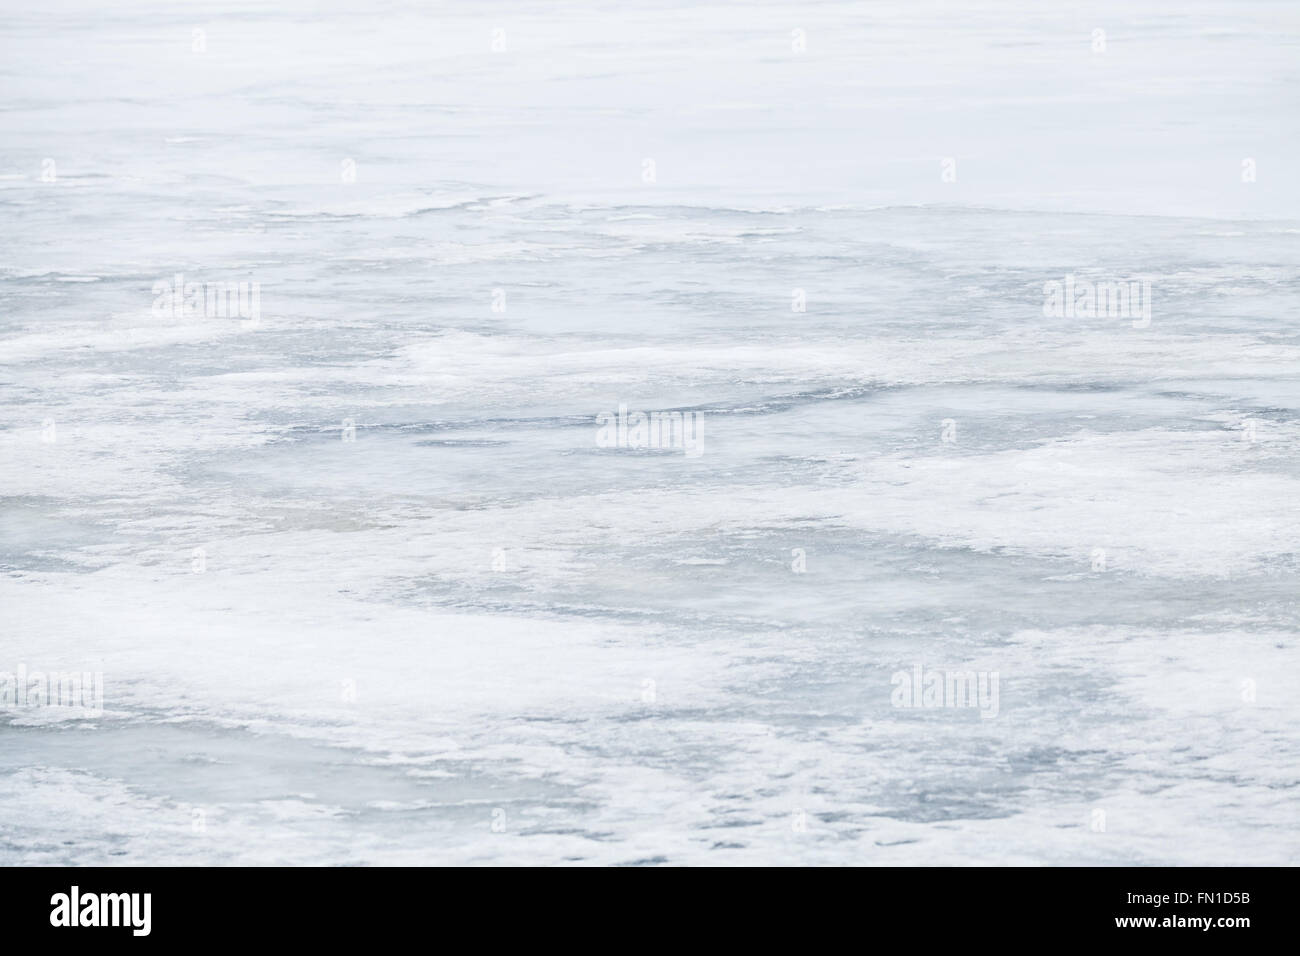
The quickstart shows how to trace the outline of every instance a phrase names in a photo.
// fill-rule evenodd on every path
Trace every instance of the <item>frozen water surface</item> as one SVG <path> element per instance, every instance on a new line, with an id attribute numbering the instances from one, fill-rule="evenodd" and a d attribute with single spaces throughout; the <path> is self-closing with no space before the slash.
<path id="1" fill-rule="evenodd" d="M 1300 179 L 1293 175 L 1300 13 L 1292 3 L 690 4 L 618 6 L 242 3 L 52 3 L 0 12 L 0 315 L 1 670 L 103 672 L 103 713 L 16 704 L 0 711 L 0 863 L 1279 864 L 1296 860 L 1300 501 Z M 595 417 L 618 410 L 701 412 L 702 450 L 601 447 Z M 1044 314 L 1044 282 L 1150 280 L 1151 320 Z M 996 672 L 997 710 L 896 706 L 894 674 Z M 157 314 L 155 284 L 258 282 L 260 320 Z"/>

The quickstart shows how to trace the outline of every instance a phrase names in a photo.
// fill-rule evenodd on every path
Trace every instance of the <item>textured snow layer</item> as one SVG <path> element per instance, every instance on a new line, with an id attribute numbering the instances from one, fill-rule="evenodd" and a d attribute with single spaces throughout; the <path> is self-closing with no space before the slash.
<path id="1" fill-rule="evenodd" d="M 1300 181 L 1294 175 L 1298 9 L 1287 3 L 934 4 L 649 3 L 606 8 L 544 4 L 140 3 L 55 2 L 0 13 L 6 96 L 0 119 L 0 672 L 103 672 L 102 714 L 24 705 L 0 711 L 0 863 L 1285 864 L 1296 860 L 1300 494 Z M 1044 284 L 1071 275 L 1092 281 L 1151 280 L 1152 321 L 1044 315 Z M 894 707 L 892 676 L 915 669 L 998 673 L 999 710 Z M 600 445 L 596 418 L 619 410 L 700 412 L 704 452 Z M 154 286 L 185 282 L 259 282 L 260 320 L 157 314 Z"/>

